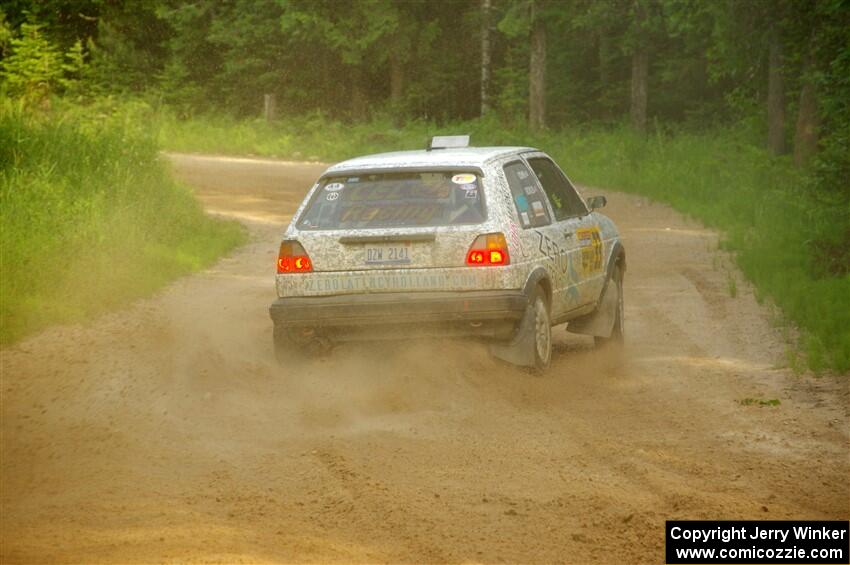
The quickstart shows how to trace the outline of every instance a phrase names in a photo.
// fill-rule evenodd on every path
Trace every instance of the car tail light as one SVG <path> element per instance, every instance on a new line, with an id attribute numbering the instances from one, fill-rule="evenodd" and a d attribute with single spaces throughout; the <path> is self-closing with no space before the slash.
<path id="1" fill-rule="evenodd" d="M 298 241 L 281 241 L 277 265 L 277 273 L 279 274 L 312 272 L 312 264 L 310 259 L 303 247 Z"/>
<path id="2" fill-rule="evenodd" d="M 466 264 L 470 266 L 495 266 L 508 265 L 510 262 L 507 243 L 503 233 L 493 233 L 478 236 L 468 251 L 466 259 Z"/>

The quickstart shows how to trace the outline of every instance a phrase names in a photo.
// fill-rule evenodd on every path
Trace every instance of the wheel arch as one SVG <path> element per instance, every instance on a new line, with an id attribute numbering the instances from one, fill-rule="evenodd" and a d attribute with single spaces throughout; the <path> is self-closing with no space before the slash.
<path id="1" fill-rule="evenodd" d="M 524 294 L 530 299 L 535 288 L 539 286 L 543 289 L 545 299 L 550 309 L 552 305 L 552 285 L 548 272 L 542 267 L 538 266 L 531 272 L 526 280 L 523 290 Z"/>

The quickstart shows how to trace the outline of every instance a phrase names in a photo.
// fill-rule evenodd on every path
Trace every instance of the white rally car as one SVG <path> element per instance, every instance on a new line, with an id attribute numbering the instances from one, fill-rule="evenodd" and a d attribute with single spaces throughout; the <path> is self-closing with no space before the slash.
<path id="1" fill-rule="evenodd" d="M 427 150 L 398 152 L 359 157 L 330 166 L 312 187 L 283 235 L 278 258 L 276 284 L 278 298 L 271 306 L 275 351 L 280 361 L 340 341 L 360 339 L 466 336 L 489 339 L 493 355 L 513 363 L 544 369 L 550 362 L 552 349 L 551 326 L 569 321 L 567 330 L 596 336 L 597 343 L 623 340 L 623 278 L 626 266 L 624 249 L 613 221 L 596 211 L 607 203 L 602 195 L 584 200 L 555 162 L 541 150 L 525 147 L 468 147 L 468 136 L 434 137 Z"/>

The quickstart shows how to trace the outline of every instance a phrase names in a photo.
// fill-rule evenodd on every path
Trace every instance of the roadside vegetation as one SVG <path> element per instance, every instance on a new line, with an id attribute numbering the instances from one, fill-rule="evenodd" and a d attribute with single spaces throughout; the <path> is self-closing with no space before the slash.
<path id="1" fill-rule="evenodd" d="M 14 12 L 0 13 L 0 43 L 5 88 L 16 97 L 45 100 L 43 85 L 63 97 L 61 107 L 95 108 L 104 103 L 139 109 L 147 134 L 168 150 L 331 161 L 365 153 L 422 147 L 432 134 L 471 133 L 475 144 L 533 145 L 551 152 L 580 184 L 638 193 L 663 202 L 723 232 L 724 243 L 762 300 L 774 301 L 801 336 L 787 355 L 790 367 L 850 372 L 850 46 L 850 0 L 769 0 L 764 2 L 655 0 L 468 0 L 460 2 L 326 2 L 319 0 L 195 3 L 160 0 L 136 4 L 21 0 Z M 61 76 L 45 81 L 37 76 L 44 68 L 62 68 Z M 730 273 L 727 292 L 734 298 L 740 290 Z"/>
<path id="2" fill-rule="evenodd" d="M 106 100 L 80 105 L 49 96 L 51 88 L 70 90 L 78 86 L 61 67 L 42 64 L 63 61 L 62 56 L 31 29 L 30 36 L 18 52 L 43 65 L 28 65 L 29 75 L 11 71 L 8 58 L 4 86 L 19 96 L 0 100 L 0 308 L 0 343 L 6 344 L 50 324 L 82 321 L 94 315 L 127 304 L 129 300 L 149 295 L 177 277 L 204 267 L 246 239 L 240 225 L 206 216 L 188 189 L 175 183 L 161 159 L 149 109 L 143 104 L 124 103 L 117 105 Z"/>

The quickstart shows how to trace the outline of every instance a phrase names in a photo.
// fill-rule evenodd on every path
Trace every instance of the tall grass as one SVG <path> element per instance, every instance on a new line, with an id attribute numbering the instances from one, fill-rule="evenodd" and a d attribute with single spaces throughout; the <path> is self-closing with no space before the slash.
<path id="1" fill-rule="evenodd" d="M 568 136 L 561 144 L 555 143 L 553 151 L 581 182 L 638 193 L 669 204 L 725 234 L 724 246 L 735 254 L 736 261 L 747 278 L 754 283 L 759 298 L 770 297 L 803 332 L 801 347 L 810 368 L 816 371 L 828 368 L 841 372 L 850 371 L 850 274 L 830 273 L 825 267 L 822 246 L 850 245 L 850 206 L 845 195 L 824 193 L 811 186 L 810 181 L 785 159 L 770 158 L 765 152 L 728 129 L 705 134 L 658 135 L 645 139 L 626 131 L 595 132 L 587 136 Z"/>
<path id="2" fill-rule="evenodd" d="M 207 217 L 187 189 L 175 184 L 159 157 L 155 134 L 137 108 L 73 110 L 34 113 L 7 99 L 0 106 L 0 327 L 0 342 L 6 343 L 50 323 L 76 321 L 149 294 L 176 277 L 204 267 L 245 239 L 239 225 Z"/>
<path id="3" fill-rule="evenodd" d="M 850 208 L 846 194 L 823 194 L 784 158 L 770 158 L 743 128 L 729 128 L 700 133 L 658 133 L 645 137 L 636 135 L 626 128 L 552 131 L 536 136 L 519 127 L 504 127 L 493 120 L 478 120 L 438 127 L 420 121 L 398 128 L 388 119 L 350 126 L 315 116 L 270 123 L 260 121 L 248 122 L 219 117 L 181 121 L 165 113 L 161 118 L 161 144 L 170 150 L 263 155 L 299 159 L 337 160 L 373 152 L 422 148 L 431 134 L 471 133 L 475 145 L 534 145 L 552 154 L 576 182 L 642 194 L 667 204 L 725 233 L 725 246 L 734 253 L 741 270 L 756 285 L 758 298 L 770 297 L 800 329 L 803 335 L 800 345 L 812 370 L 850 371 L 850 275 L 825 271 L 819 251 L 825 241 L 835 248 L 850 245 Z"/>

